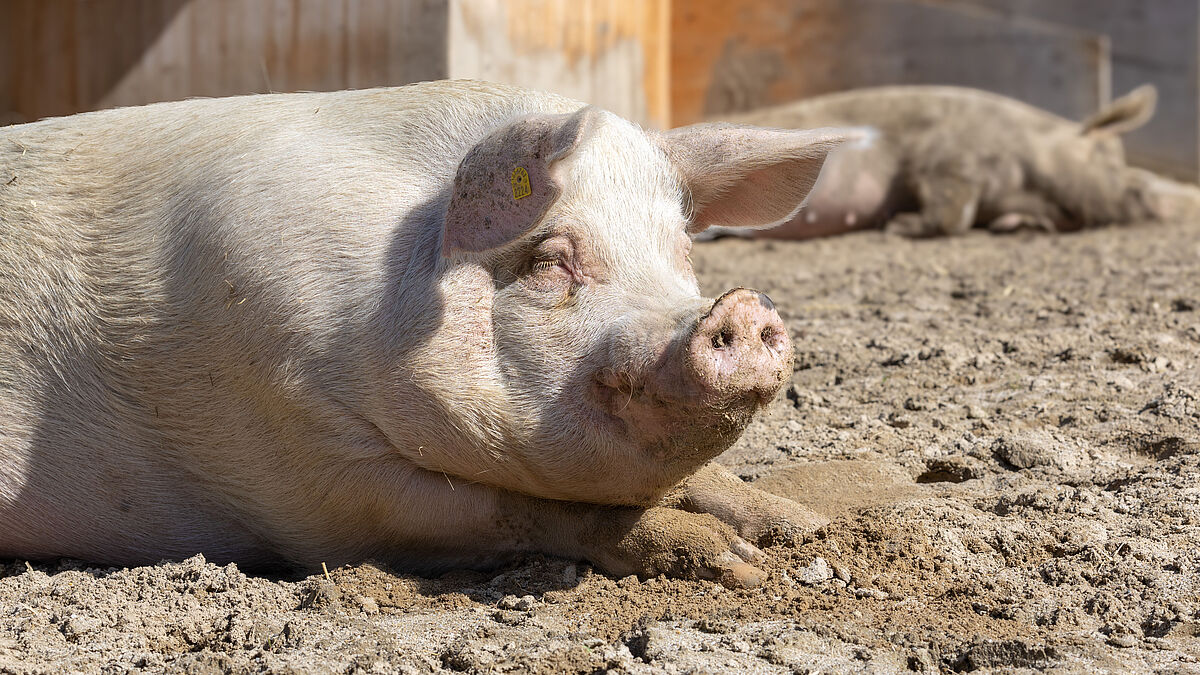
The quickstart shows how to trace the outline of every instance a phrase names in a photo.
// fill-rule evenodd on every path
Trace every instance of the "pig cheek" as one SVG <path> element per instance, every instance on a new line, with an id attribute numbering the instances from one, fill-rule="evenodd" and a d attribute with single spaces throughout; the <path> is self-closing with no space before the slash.
<path id="1" fill-rule="evenodd" d="M 684 279 L 689 286 L 698 290 L 698 280 L 695 274 L 690 254 L 692 249 L 692 243 L 690 238 L 686 238 L 677 257 L 680 262 L 676 266 L 682 273 Z"/>
<path id="2" fill-rule="evenodd" d="M 682 268 L 683 278 L 689 289 L 694 289 L 698 292 L 699 283 L 694 271 L 689 255 L 685 260 Z"/>
<path id="3" fill-rule="evenodd" d="M 555 306 L 572 294 L 573 279 L 570 272 L 560 267 L 556 267 L 551 269 L 540 271 L 530 275 L 522 280 L 522 284 L 528 289 L 531 294 L 530 303 L 548 306 Z"/>
<path id="4" fill-rule="evenodd" d="M 454 282 L 442 295 L 445 325 L 453 327 L 452 331 L 446 335 L 455 347 L 446 354 L 468 354 L 467 362 L 479 364 L 493 363 L 496 357 L 492 319 L 494 300 L 492 277 L 482 267 L 459 271 Z"/>

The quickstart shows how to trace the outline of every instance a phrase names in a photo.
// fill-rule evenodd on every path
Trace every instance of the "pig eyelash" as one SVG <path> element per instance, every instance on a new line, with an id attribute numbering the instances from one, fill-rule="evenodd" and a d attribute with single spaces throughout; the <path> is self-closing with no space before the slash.
<path id="1" fill-rule="evenodd" d="M 575 296 L 581 285 L 573 270 L 567 263 L 560 259 L 552 259 L 550 260 L 535 260 L 532 266 L 532 274 L 537 274 L 548 271 L 557 267 L 562 269 L 566 273 L 570 280 L 570 285 L 563 299 L 564 303 L 573 301 Z"/>

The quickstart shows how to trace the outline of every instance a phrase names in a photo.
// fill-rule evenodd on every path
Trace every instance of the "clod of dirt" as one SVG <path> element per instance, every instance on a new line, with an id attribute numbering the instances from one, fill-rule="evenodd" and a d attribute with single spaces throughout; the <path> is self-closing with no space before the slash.
<path id="1" fill-rule="evenodd" d="M 755 482 L 755 486 L 784 497 L 790 498 L 828 517 L 837 517 L 855 509 L 917 497 L 922 494 L 920 488 L 914 484 L 911 475 L 901 466 L 892 462 L 863 460 L 834 460 L 836 461 L 802 464 L 776 471 Z"/>
<path id="2" fill-rule="evenodd" d="M 811 565 L 798 571 L 796 576 L 797 580 L 806 585 L 818 585 L 834 577 L 834 571 L 823 557 L 816 557 Z"/>
<path id="3" fill-rule="evenodd" d="M 920 483 L 958 483 L 978 477 L 979 473 L 975 466 L 976 462 L 967 457 L 950 456 L 927 460 L 925 470 L 916 477 L 915 482 Z"/>
<path id="4" fill-rule="evenodd" d="M 324 611 L 335 611 L 341 608 L 342 594 L 331 580 L 313 577 L 307 580 L 301 585 L 301 599 L 299 605 L 299 609 L 314 609 Z"/>
<path id="5" fill-rule="evenodd" d="M 1046 669 L 1056 664 L 1061 657 L 1054 648 L 1018 639 L 997 641 L 991 640 L 980 640 L 971 645 L 949 664 L 952 669 L 958 671 L 972 671 L 980 669 L 1010 669 L 1015 668 Z"/>
<path id="6" fill-rule="evenodd" d="M 1006 436 L 998 440 L 995 447 L 996 456 L 1001 460 L 1018 469 L 1027 469 L 1042 466 L 1061 466 L 1062 462 L 1058 452 L 1043 434 L 1021 433 Z"/>

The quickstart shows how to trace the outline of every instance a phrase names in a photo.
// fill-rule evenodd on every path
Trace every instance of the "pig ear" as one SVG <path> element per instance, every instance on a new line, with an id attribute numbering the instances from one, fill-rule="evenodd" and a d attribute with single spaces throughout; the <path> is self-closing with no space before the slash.
<path id="1" fill-rule="evenodd" d="M 1154 114 L 1157 100 L 1156 87 L 1148 84 L 1137 88 L 1129 93 L 1105 106 L 1088 118 L 1082 124 L 1082 133 L 1086 135 L 1097 134 L 1122 134 L 1140 127 L 1150 120 Z"/>
<path id="2" fill-rule="evenodd" d="M 767 227 L 790 217 L 800 208 L 816 180 L 827 155 L 845 141 L 864 138 L 861 130 L 824 129 L 808 130 L 787 130 L 725 124 L 698 124 L 665 132 L 656 138 L 676 168 L 689 194 L 691 203 L 690 232 L 699 232 L 710 226 Z"/>
<path id="3" fill-rule="evenodd" d="M 562 191 L 562 180 L 554 166 L 576 149 L 600 113 L 595 107 L 588 106 L 574 113 L 557 115 L 545 114 L 524 116 L 498 129 L 478 143 L 461 162 L 457 171 L 444 223 L 442 255 L 483 252 L 517 240 L 534 228 Z"/>

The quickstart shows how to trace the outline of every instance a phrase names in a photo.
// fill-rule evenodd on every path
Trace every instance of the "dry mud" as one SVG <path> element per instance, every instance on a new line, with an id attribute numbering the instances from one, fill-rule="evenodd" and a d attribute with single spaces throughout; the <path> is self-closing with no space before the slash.
<path id="1" fill-rule="evenodd" d="M 791 385 L 720 461 L 767 490 L 803 501 L 834 519 L 797 548 L 770 549 L 769 580 L 759 589 L 735 591 L 710 583 L 609 578 L 575 562 L 534 557 L 492 573 L 458 572 L 434 580 L 394 574 L 366 565 L 301 579 L 262 578 L 196 559 L 138 569 L 97 569 L 71 562 L 48 565 L 0 560 L 0 672 L 511 672 L 756 673 L 1051 670 L 1058 672 L 1131 671 L 1200 672 L 1200 273 L 1200 225 L 1187 224 L 1098 231 L 1058 237 L 973 235 L 951 240 L 908 241 L 873 232 L 802 243 L 730 241 L 697 246 L 693 260 L 709 293 L 739 284 L 763 289 L 773 297 L 794 335 L 797 358 Z"/>

